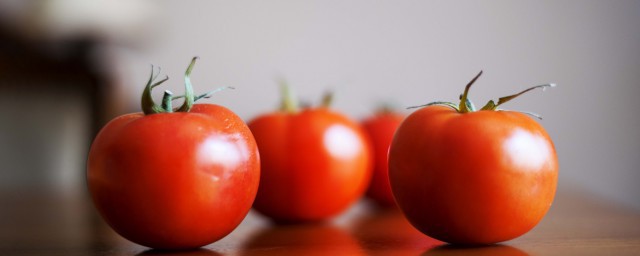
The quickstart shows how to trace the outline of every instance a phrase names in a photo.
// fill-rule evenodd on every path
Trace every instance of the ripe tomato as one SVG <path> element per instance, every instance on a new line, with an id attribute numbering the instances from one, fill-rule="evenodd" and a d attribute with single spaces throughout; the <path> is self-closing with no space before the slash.
<path id="1" fill-rule="evenodd" d="M 394 133 L 404 118 L 404 115 L 390 110 L 382 110 L 373 116 L 368 118 L 362 122 L 362 126 L 367 133 L 371 143 L 373 155 L 373 174 L 366 195 L 376 201 L 379 205 L 387 207 L 395 206 L 395 202 L 390 186 L 388 172 L 388 155 L 389 147 L 393 138 Z"/>
<path id="2" fill-rule="evenodd" d="M 261 154 L 261 176 L 260 185 L 254 205 L 256 210 L 278 222 L 299 222 L 324 220 L 341 212 L 362 196 L 370 179 L 370 153 L 366 138 L 360 126 L 348 118 L 325 107 L 309 108 L 297 111 L 293 104 L 286 104 L 285 110 L 262 115 L 249 122 L 249 126 L 255 137 Z M 289 96 L 285 102 L 292 102 Z"/>
<path id="3" fill-rule="evenodd" d="M 556 189 L 558 170 L 558 163 L 555 149 L 549 136 L 540 124 L 522 113 L 509 111 L 496 111 L 497 106 L 531 89 L 550 85 L 536 86 L 516 95 L 500 98 L 497 104 L 491 101 L 480 111 L 474 111 L 472 106 L 467 100 L 468 89 L 478 76 L 467 85 L 459 107 L 451 103 L 443 103 L 448 106 L 429 106 L 421 108 L 408 116 L 398 129 L 391 145 L 389 157 L 389 172 L 392 189 L 399 206 L 412 224 L 422 232 L 434 238 L 451 243 L 464 244 L 490 244 L 515 238 L 525 233 L 535 226 L 544 216 L 552 203 Z"/>
<path id="4" fill-rule="evenodd" d="M 249 211 L 256 194 L 259 181 L 259 157 L 255 141 L 246 124 L 235 114 L 222 106 L 210 104 L 197 104 L 190 106 L 196 98 L 188 87 L 185 103 L 179 112 L 173 112 L 170 93 L 166 94 L 163 107 L 155 105 L 150 97 L 150 90 L 164 81 L 151 85 L 154 77 L 153 72 L 144 94 L 143 108 L 147 114 L 139 113 L 127 114 L 114 119 L 101 130 L 93 142 L 88 158 L 87 177 L 88 186 L 94 203 L 100 214 L 115 231 L 131 241 L 148 247 L 166 249 L 179 249 L 196 248 L 216 241 L 230 233 L 244 218 Z M 185 77 L 186 85 L 190 87 L 189 74 L 194 62 L 194 58 Z"/>

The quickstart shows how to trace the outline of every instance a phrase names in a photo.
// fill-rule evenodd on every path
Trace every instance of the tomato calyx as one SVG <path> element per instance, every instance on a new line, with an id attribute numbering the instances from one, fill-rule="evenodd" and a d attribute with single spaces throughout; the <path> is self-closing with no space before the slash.
<path id="1" fill-rule="evenodd" d="M 143 92 L 141 100 L 141 107 L 145 115 L 160 113 L 185 112 L 189 112 L 196 101 L 205 98 L 210 98 L 213 94 L 226 89 L 235 89 L 232 87 L 221 87 L 212 91 L 199 95 L 195 95 L 190 78 L 191 73 L 198 57 L 197 56 L 192 58 L 191 62 L 186 70 L 184 78 L 185 88 L 185 95 L 173 96 L 173 92 L 165 89 L 161 105 L 157 105 L 154 101 L 152 95 L 152 90 L 169 79 L 168 75 L 160 81 L 155 82 L 160 73 L 161 69 L 159 67 L 157 74 L 153 65 L 151 67 L 151 74 Z M 184 98 L 183 104 L 179 107 L 174 109 L 172 106 L 172 100 Z"/>
<path id="2" fill-rule="evenodd" d="M 474 83 L 483 73 L 482 69 L 465 87 L 463 94 L 460 95 L 460 102 L 456 105 L 455 103 L 442 101 L 437 101 L 422 105 L 409 107 L 408 109 L 418 108 L 425 107 L 433 105 L 442 105 L 450 107 L 456 110 L 457 112 L 462 114 L 477 111 L 474 105 L 468 96 L 469 90 Z M 497 108 L 501 105 L 525 93 L 535 89 L 541 88 L 543 91 L 547 88 L 556 87 L 556 84 L 552 83 L 548 83 L 531 87 L 524 90 L 518 93 L 511 95 L 499 98 L 496 104 L 495 100 L 491 100 L 478 111 L 501 111 L 504 109 Z M 543 118 L 539 115 L 531 112 L 521 111 L 516 111 L 526 114 L 530 115 L 539 119 Z"/>
<path id="3" fill-rule="evenodd" d="M 290 88 L 290 87 L 287 82 L 283 79 L 282 78 L 279 82 L 281 88 L 282 100 L 280 108 L 280 110 L 289 113 L 293 113 L 298 112 L 299 108 L 299 104 Z"/>
<path id="4" fill-rule="evenodd" d="M 281 88 L 282 101 L 280 105 L 280 111 L 288 113 L 297 113 L 301 109 L 311 108 L 311 104 L 306 103 L 300 104 L 296 97 L 294 95 L 289 85 L 284 79 L 280 79 L 278 82 Z M 334 96 L 333 92 L 329 91 L 323 95 L 321 100 L 320 107 L 325 108 L 329 108 L 333 102 Z"/>

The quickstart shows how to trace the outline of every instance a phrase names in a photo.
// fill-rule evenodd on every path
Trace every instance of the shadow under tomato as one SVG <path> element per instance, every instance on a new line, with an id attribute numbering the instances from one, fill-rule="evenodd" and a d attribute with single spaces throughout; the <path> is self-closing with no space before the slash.
<path id="1" fill-rule="evenodd" d="M 384 208 L 374 207 L 369 210 L 369 214 L 362 216 L 356 220 L 351 228 L 351 232 L 358 240 L 363 248 L 369 253 L 395 255 L 414 255 L 422 253 L 426 250 L 437 246 L 444 243 L 423 234 L 411 225 L 398 208 Z"/>
<path id="2" fill-rule="evenodd" d="M 494 245 L 478 246 L 460 246 L 448 244 L 433 248 L 423 253 L 422 256 L 444 256 L 467 255 L 508 256 L 528 256 L 529 254 L 517 248 L 511 246 L 498 244 Z"/>
<path id="3" fill-rule="evenodd" d="M 314 224 L 294 225 L 274 225 L 267 229 L 259 232 L 250 238 L 243 246 L 241 255 L 357 255 L 366 255 L 358 243 L 353 237 L 339 228 L 327 223 L 318 223 Z"/>
<path id="4" fill-rule="evenodd" d="M 222 254 L 212 250 L 201 248 L 190 250 L 166 250 L 150 249 L 135 255 L 138 256 L 222 256 Z"/>

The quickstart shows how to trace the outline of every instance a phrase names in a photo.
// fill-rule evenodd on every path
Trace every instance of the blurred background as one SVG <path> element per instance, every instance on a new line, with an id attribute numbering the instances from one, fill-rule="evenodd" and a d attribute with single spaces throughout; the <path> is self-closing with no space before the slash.
<path id="1" fill-rule="evenodd" d="M 225 86 L 235 86 L 236 90 L 218 93 L 206 102 L 225 105 L 246 120 L 275 108 L 280 100 L 277 79 L 285 78 L 301 99 L 316 104 L 324 91 L 333 90 L 336 94 L 334 108 L 358 120 L 370 115 L 379 104 L 390 103 L 400 109 L 439 100 L 455 101 L 466 83 L 482 69 L 484 73 L 470 93 L 478 105 L 538 84 L 553 82 L 560 86 L 545 92 L 535 91 L 503 106 L 508 109 L 532 111 L 545 116 L 541 122 L 555 142 L 560 162 L 560 186 L 580 188 L 602 198 L 640 209 L 640 118 L 637 97 L 640 93 L 640 1 L 363 1 L 186 1 L 66 0 L 32 1 L 6 0 L 0 2 L 0 193 L 20 193 L 37 190 L 77 194 L 85 192 L 85 162 L 91 139 L 105 122 L 118 115 L 139 110 L 139 97 L 149 75 L 151 63 L 171 78 L 158 93 L 167 88 L 181 95 L 184 71 L 193 55 L 201 57 L 191 76 L 197 93 Z"/>

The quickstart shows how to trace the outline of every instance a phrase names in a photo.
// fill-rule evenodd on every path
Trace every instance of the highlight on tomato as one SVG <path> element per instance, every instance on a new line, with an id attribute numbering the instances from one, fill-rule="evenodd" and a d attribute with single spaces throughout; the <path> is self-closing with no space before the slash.
<path id="1" fill-rule="evenodd" d="M 261 171 L 260 186 L 253 206 L 257 211 L 277 222 L 283 223 L 315 222 L 328 219 L 344 211 L 363 195 L 370 178 L 370 151 L 367 139 L 360 125 L 344 115 L 330 109 L 331 95 L 326 95 L 321 106 L 300 108 L 291 95 L 287 86 L 283 85 L 284 99 L 280 110 L 261 115 L 249 122 L 249 126 L 256 139 L 261 155 Z"/>
<path id="2" fill-rule="evenodd" d="M 395 207 L 396 204 L 391 189 L 388 173 L 388 154 L 390 145 L 396 130 L 405 117 L 405 115 L 397 111 L 394 111 L 390 106 L 385 106 L 380 109 L 373 115 L 362 121 L 362 125 L 369 138 L 373 156 L 373 174 L 366 195 L 374 201 L 380 206 L 385 207 Z"/>
<path id="3" fill-rule="evenodd" d="M 501 105 L 533 89 L 552 87 L 554 83 L 536 86 L 510 96 L 499 98 L 496 104 L 493 100 L 477 111 L 468 98 L 469 88 L 483 72 L 479 73 L 466 87 L 458 104 L 447 102 L 436 102 L 421 106 L 403 121 L 395 135 L 390 148 L 389 159 L 389 175 L 393 194 L 399 206 L 412 225 L 428 236 L 453 244 L 492 244 L 516 238 L 533 228 L 544 216 L 552 204 L 556 190 L 558 174 L 558 161 L 553 142 L 541 124 L 524 113 L 499 109 Z"/>
<path id="4" fill-rule="evenodd" d="M 212 104 L 194 104 L 198 99 L 210 97 L 215 91 L 200 95 L 194 94 L 190 79 L 190 74 L 197 58 L 193 58 L 184 77 L 185 95 L 174 97 L 170 91 L 165 91 L 161 106 L 152 100 L 151 90 L 166 81 L 168 77 L 156 82 L 157 75 L 152 67 L 151 76 L 144 90 L 141 102 L 143 113 L 125 114 L 114 119 L 104 126 L 93 142 L 88 156 L 87 181 L 93 203 L 102 217 L 118 234 L 131 241 L 148 247 L 162 249 L 192 249 L 217 241 L 235 229 L 248 213 L 256 195 L 260 176 L 259 156 L 255 140 L 246 124 L 228 108 Z M 172 108 L 172 101 L 177 98 L 184 98 L 183 104 L 177 108 Z"/>

